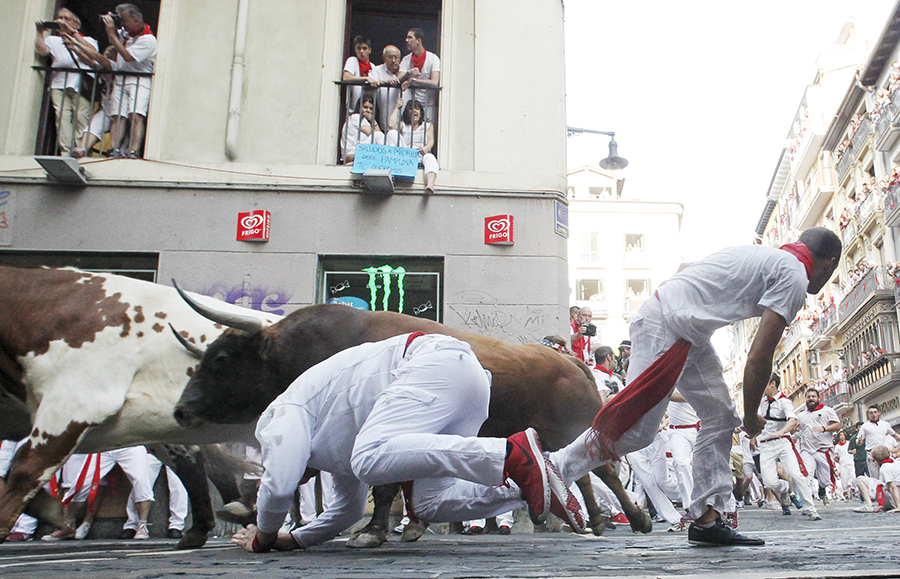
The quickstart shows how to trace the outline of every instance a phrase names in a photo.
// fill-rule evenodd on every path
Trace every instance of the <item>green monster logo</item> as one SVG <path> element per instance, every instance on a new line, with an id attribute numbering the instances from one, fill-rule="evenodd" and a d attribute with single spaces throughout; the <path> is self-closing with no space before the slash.
<path id="1" fill-rule="evenodd" d="M 380 267 L 373 267 L 365 268 L 361 271 L 368 273 L 369 277 L 369 281 L 367 285 L 370 291 L 370 307 L 372 311 L 376 310 L 377 289 L 376 282 L 376 278 L 379 273 L 382 275 L 382 283 L 384 290 L 384 295 L 382 301 L 382 310 L 388 311 L 388 303 L 391 293 L 391 276 L 397 275 L 399 299 L 398 313 L 403 313 L 405 288 L 404 290 L 404 280 L 406 272 L 405 268 L 401 266 L 394 268 L 389 265 L 384 265 Z"/>

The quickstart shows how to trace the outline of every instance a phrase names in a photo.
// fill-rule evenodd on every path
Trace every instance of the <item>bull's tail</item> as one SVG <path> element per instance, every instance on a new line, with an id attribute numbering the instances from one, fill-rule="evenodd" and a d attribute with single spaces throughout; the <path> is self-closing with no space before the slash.
<path id="1" fill-rule="evenodd" d="M 618 456 L 615 450 L 615 444 L 624 433 L 634 426 L 641 417 L 669 395 L 682 371 L 690 348 L 690 343 L 680 338 L 675 344 L 599 411 L 592 424 L 592 431 L 587 438 L 588 449 L 593 457 L 598 450 L 603 460 L 617 460 Z"/>

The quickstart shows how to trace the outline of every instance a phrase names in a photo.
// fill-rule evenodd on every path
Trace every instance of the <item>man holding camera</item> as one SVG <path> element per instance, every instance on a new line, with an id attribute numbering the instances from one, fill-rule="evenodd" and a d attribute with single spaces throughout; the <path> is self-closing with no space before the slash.
<path id="1" fill-rule="evenodd" d="M 74 71 L 51 72 L 50 93 L 57 121 L 56 129 L 60 155 L 66 155 L 70 153 L 76 139 L 87 126 L 92 112 L 89 93 L 85 96 L 79 93 L 84 81 L 82 76 L 87 76 L 89 72 L 81 73 Z M 50 56 L 52 68 L 92 70 L 89 65 L 74 54 L 66 47 L 60 34 L 77 36 L 96 50 L 99 46 L 95 39 L 80 34 L 81 19 L 68 9 L 62 8 L 58 12 L 54 21 L 36 22 L 35 52 L 38 57 Z M 53 31 L 53 35 L 45 36 L 47 30 Z"/>
<path id="2" fill-rule="evenodd" d="M 595 365 L 594 351 L 595 345 L 591 342 L 595 341 L 596 335 L 596 326 L 591 323 L 592 319 L 592 310 L 588 307 L 582 307 L 579 312 L 576 318 L 571 325 L 573 333 L 570 342 L 573 355 L 583 361 L 592 369 Z"/>
<path id="3" fill-rule="evenodd" d="M 110 132 L 112 144 L 111 157 L 139 158 L 145 129 L 145 120 L 149 106 L 151 80 L 149 76 L 126 76 L 117 76 L 111 97 L 110 108 L 113 117 Z M 116 14 L 109 13 L 101 17 L 111 46 L 115 48 L 118 54 L 114 70 L 125 73 L 152 73 L 158 48 L 158 43 L 149 26 L 144 21 L 141 11 L 133 4 L 119 4 L 115 10 Z M 127 152 L 122 150 L 125 140 L 126 122 L 130 122 L 130 134 L 128 142 Z"/>

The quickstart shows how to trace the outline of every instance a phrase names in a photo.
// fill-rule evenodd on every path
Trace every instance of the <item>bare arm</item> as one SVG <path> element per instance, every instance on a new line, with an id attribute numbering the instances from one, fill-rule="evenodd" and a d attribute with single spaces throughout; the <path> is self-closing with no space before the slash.
<path id="1" fill-rule="evenodd" d="M 438 87 L 440 84 L 440 71 L 432 71 L 430 78 L 426 79 L 419 77 L 411 79 L 410 85 L 414 86 L 421 86 Z"/>
<path id="2" fill-rule="evenodd" d="M 389 130 L 397 130 L 399 127 L 399 123 L 400 111 L 402 104 L 402 100 L 398 99 L 396 104 L 390 116 L 389 121 Z"/>
<path id="3" fill-rule="evenodd" d="M 750 348 L 743 378 L 744 412 L 744 426 L 748 435 L 752 437 L 761 432 L 765 424 L 765 420 L 757 414 L 762 396 L 771 375 L 774 352 L 777 345 L 780 340 L 787 323 L 783 317 L 772 310 L 766 309 L 762 315 L 757 333 Z"/>
<path id="4" fill-rule="evenodd" d="M 36 55 L 43 57 L 50 55 L 50 48 L 46 45 L 44 33 L 47 29 L 43 26 L 41 22 L 36 22 L 35 50 Z"/>
<path id="5" fill-rule="evenodd" d="M 426 144 L 424 147 L 420 147 L 419 150 L 423 155 L 431 152 L 433 148 L 435 140 L 434 131 L 434 123 L 428 123 L 426 130 Z"/>
<path id="6" fill-rule="evenodd" d="M 680 403 L 685 403 L 687 402 L 680 393 L 676 390 L 675 389 L 670 397 L 670 401 Z"/>
<path id="7" fill-rule="evenodd" d="M 79 60 L 92 67 L 96 67 L 106 71 L 112 71 L 112 63 L 107 57 L 100 53 L 89 43 L 81 37 L 77 35 L 63 35 L 66 46 L 76 54 Z"/>

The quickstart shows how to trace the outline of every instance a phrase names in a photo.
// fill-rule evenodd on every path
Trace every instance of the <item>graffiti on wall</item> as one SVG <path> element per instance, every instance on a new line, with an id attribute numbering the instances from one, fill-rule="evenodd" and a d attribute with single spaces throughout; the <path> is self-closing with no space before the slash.
<path id="1" fill-rule="evenodd" d="M 558 333 L 559 322 L 556 308 L 552 307 L 508 305 L 501 305 L 495 297 L 483 291 L 475 290 L 460 292 L 455 295 L 452 304 L 447 305 L 448 310 L 453 313 L 453 319 L 446 321 L 449 325 L 514 343 L 537 343 L 546 336 Z"/>
<path id="2" fill-rule="evenodd" d="M 247 307 L 256 310 L 277 315 L 285 315 L 284 305 L 289 302 L 290 295 L 283 291 L 273 290 L 263 287 L 248 285 L 239 285 L 227 286 L 223 284 L 215 284 L 195 291 L 198 293 L 212 297 L 231 304 Z"/>
<path id="3" fill-rule="evenodd" d="M 12 245 L 12 240 L 13 199 L 13 192 L 6 190 L 0 192 L 0 245 Z"/>

